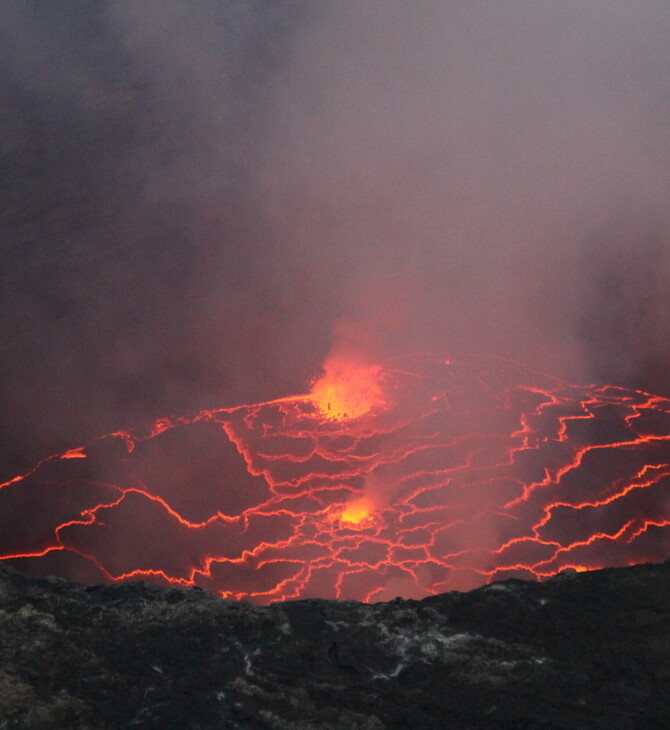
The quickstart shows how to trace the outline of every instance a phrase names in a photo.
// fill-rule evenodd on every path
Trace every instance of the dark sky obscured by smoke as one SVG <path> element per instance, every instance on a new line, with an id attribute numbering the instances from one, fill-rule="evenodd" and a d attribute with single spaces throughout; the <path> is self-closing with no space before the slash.
<path id="1" fill-rule="evenodd" d="M 303 390 L 334 343 L 375 358 L 425 348 L 508 355 L 572 380 L 607 380 L 670 393 L 670 257 L 670 5 L 666 2 L 427 2 L 300 2 L 181 0 L 130 2 L 13 2 L 0 2 L 1 431 L 4 469 L 108 430 L 176 411 L 265 399 Z"/>

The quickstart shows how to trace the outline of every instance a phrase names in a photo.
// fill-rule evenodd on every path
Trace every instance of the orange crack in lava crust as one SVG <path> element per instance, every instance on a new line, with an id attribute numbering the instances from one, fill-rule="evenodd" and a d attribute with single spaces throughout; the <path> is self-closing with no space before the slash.
<path id="1" fill-rule="evenodd" d="M 198 586 L 224 597 L 262 602 L 301 597 L 384 600 L 399 596 L 417 598 L 450 590 L 466 590 L 502 578 L 542 579 L 565 569 L 580 571 L 670 558 L 670 399 L 612 386 L 575 386 L 500 359 L 456 362 L 439 355 L 418 354 L 376 364 L 331 360 L 309 394 L 161 419 L 136 429 L 116 432 L 43 459 L 23 475 L 8 475 L 0 484 L 0 558 L 33 575 L 58 575 L 88 583 L 143 579 L 162 585 Z"/>

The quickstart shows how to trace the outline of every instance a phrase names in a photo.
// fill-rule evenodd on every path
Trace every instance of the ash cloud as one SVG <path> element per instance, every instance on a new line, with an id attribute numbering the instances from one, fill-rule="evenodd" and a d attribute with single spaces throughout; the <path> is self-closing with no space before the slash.
<path id="1" fill-rule="evenodd" d="M 303 389 L 336 339 L 355 331 L 356 345 L 380 357 L 420 349 L 507 355 L 566 378 L 611 381 L 670 392 L 666 279 L 668 260 L 670 161 L 670 10 L 666 2 L 384 2 L 170 2 L 1 2 L 0 113 L 2 268 L 1 334 L 4 461 L 12 465 L 89 436 L 165 413 L 274 397 Z"/>
<path id="2" fill-rule="evenodd" d="M 446 348 L 511 355 L 554 373 L 575 377 L 643 380 L 650 361 L 667 362 L 667 338 L 657 336 L 667 298 L 662 285 L 667 268 L 669 158 L 668 154 L 669 52 L 665 39 L 670 23 L 670 9 L 662 3 L 489 3 L 345 3 L 329 8 L 297 38 L 292 64 L 278 81 L 278 135 L 284 143 L 271 151 L 270 182 L 278 224 L 297 231 L 317 270 L 329 271 L 338 282 L 352 318 L 378 330 L 378 318 L 387 318 L 389 300 L 402 309 L 392 347 Z"/>
<path id="3" fill-rule="evenodd" d="M 281 244 L 265 222 L 254 182 L 253 152 L 269 123 L 265 89 L 289 42 L 297 5 L 260 2 L 160 2 L 141 3 L 109 2 L 2 3 L 0 139 L 2 159 L 2 305 L 0 309 L 4 458 L 10 466 L 113 428 L 126 427 L 157 415 L 280 395 L 298 387 L 310 373 L 301 339 L 319 341 L 304 313 L 316 318 L 325 299 L 313 296 L 309 279 L 300 285 L 296 269 L 282 265 Z M 295 343 L 301 365 L 289 367 L 288 351 Z"/>

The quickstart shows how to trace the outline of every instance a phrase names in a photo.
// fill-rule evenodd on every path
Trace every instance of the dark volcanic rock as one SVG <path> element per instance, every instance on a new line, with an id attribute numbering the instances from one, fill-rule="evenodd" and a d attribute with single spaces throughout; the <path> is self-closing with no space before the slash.
<path id="1" fill-rule="evenodd" d="M 375 605 L 309 599 L 261 607 L 219 600 L 199 590 L 161 590 L 146 584 L 86 587 L 55 579 L 34 579 L 0 567 L 0 729 L 33 728 L 156 728 L 397 729 L 416 728 L 665 728 L 670 727 L 670 563 L 559 576 L 542 584 L 508 580 L 464 594 L 452 593 L 416 601 L 399 600 Z"/>

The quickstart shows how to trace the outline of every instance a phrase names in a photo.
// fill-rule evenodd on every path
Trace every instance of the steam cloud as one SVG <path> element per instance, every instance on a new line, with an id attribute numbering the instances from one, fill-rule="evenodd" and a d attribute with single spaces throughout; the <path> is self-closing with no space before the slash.
<path id="1" fill-rule="evenodd" d="M 510 355 L 539 368 L 576 380 L 602 380 L 670 393 L 670 298 L 667 293 L 670 172 L 670 9 L 668 2 L 443 2 L 252 2 L 180 1 L 0 3 L 0 113 L 2 280 L 0 315 L 3 470 L 10 470 L 85 437 L 170 412 L 256 401 L 303 390 L 335 343 L 370 359 L 423 348 Z"/>

